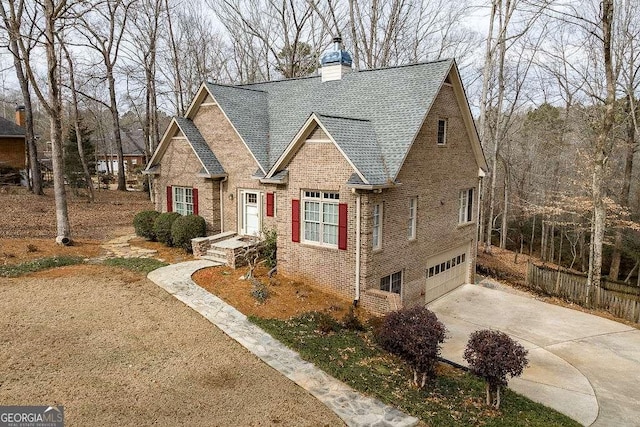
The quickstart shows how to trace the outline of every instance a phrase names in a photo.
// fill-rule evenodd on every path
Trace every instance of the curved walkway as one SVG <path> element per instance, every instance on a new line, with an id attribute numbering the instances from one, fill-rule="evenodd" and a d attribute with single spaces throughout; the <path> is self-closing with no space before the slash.
<path id="1" fill-rule="evenodd" d="M 220 265 L 210 261 L 189 261 L 160 268 L 149 273 L 148 278 L 188 306 L 195 310 L 266 363 L 309 392 L 337 414 L 348 426 L 414 426 L 418 420 L 378 401 L 361 395 L 343 383 L 330 376 L 310 363 L 301 359 L 297 353 L 289 349 L 261 329 L 248 321 L 246 316 L 197 285 L 191 279 L 191 275 L 197 270 L 211 266 Z"/>
<path id="2" fill-rule="evenodd" d="M 443 346 L 442 357 L 465 365 L 462 355 L 470 333 L 480 329 L 497 329 L 509 334 L 529 350 L 529 365 L 522 377 L 509 381 L 510 388 L 532 399 L 562 412 L 584 425 L 605 426 L 638 426 L 640 416 L 640 331 L 627 325 L 578 311 L 538 301 L 527 295 L 473 285 L 464 285 L 428 305 L 435 312 L 448 329 L 448 337 Z"/>

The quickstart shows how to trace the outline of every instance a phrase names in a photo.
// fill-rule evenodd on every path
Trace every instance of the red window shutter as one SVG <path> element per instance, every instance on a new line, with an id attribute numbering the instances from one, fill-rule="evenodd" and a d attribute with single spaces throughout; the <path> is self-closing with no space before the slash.
<path id="1" fill-rule="evenodd" d="M 172 188 L 171 186 L 167 186 L 166 189 L 166 196 L 167 212 L 172 212 L 173 210 L 172 201 Z"/>
<path id="2" fill-rule="evenodd" d="M 198 215 L 199 213 L 198 204 L 198 189 L 196 188 L 192 188 L 193 208 L 193 213 L 194 215 Z"/>
<path id="3" fill-rule="evenodd" d="M 267 193 L 266 194 L 266 214 L 269 218 L 274 216 L 274 193 L 269 192 Z"/>
<path id="4" fill-rule="evenodd" d="M 347 227 L 348 217 L 347 212 L 348 214 L 347 204 L 339 204 L 339 218 L 338 241 L 338 248 L 342 250 L 347 250 Z"/>
<path id="5" fill-rule="evenodd" d="M 300 201 L 296 199 L 292 199 L 292 242 L 300 242 Z"/>

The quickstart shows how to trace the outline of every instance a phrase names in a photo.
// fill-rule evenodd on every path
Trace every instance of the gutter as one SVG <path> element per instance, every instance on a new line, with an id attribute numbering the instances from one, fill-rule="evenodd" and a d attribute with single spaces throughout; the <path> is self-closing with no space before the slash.
<path id="1" fill-rule="evenodd" d="M 369 190 L 367 191 L 380 190 L 395 187 L 402 184 L 398 182 L 388 182 L 390 183 L 370 185 L 372 184 L 351 184 L 347 183 L 345 187 L 352 189 L 352 191 L 357 190 Z"/>
<path id="2" fill-rule="evenodd" d="M 223 187 L 223 183 L 227 181 L 229 177 L 225 176 L 222 180 L 219 181 L 219 185 L 220 207 L 220 233 L 224 232 L 224 206 Z"/>
<path id="3" fill-rule="evenodd" d="M 218 179 L 223 178 L 221 179 L 226 180 L 228 175 L 226 173 L 222 174 L 211 174 L 199 173 L 195 176 L 202 178 L 209 179 Z"/>
<path id="4" fill-rule="evenodd" d="M 361 257 L 361 195 L 358 193 L 356 193 L 356 238 L 355 281 L 355 296 L 353 304 L 357 307 L 360 297 L 360 289 Z M 351 190 L 355 193 L 355 189 Z"/>

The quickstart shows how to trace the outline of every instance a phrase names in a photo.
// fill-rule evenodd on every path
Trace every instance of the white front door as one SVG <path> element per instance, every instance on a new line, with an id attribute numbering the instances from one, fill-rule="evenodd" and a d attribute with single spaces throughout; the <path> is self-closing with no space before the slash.
<path id="1" fill-rule="evenodd" d="M 260 234 L 261 228 L 261 194 L 258 192 L 245 191 L 241 193 L 242 195 L 242 223 L 241 234 L 256 236 Z"/>

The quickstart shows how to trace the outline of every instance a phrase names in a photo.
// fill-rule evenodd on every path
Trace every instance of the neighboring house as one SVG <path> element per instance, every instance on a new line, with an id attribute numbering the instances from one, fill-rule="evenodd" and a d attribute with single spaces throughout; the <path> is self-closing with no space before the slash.
<path id="1" fill-rule="evenodd" d="M 142 129 L 122 129 L 121 133 L 123 149 L 123 158 L 126 175 L 131 173 L 138 168 L 143 168 L 146 164 L 144 136 Z M 98 158 L 96 164 L 96 171 L 104 173 L 109 172 L 118 175 L 118 157 L 115 148 L 108 149 L 102 146 L 98 151 Z"/>
<path id="2" fill-rule="evenodd" d="M 0 117 L 0 167 L 9 167 L 17 169 L 21 171 L 26 171 L 27 163 L 27 151 L 24 124 L 24 107 L 16 107 L 16 122 L 11 121 L 4 118 Z"/>
<path id="3" fill-rule="evenodd" d="M 378 312 L 428 302 L 474 278 L 477 226 L 479 177 L 487 167 L 455 62 L 450 60 L 356 72 L 351 70 L 351 60 L 347 52 L 338 50 L 323 56 L 321 76 L 234 86 L 204 83 L 184 116 L 173 118 L 145 172 L 153 175 L 156 209 L 204 216 L 210 234 L 233 231 L 241 235 L 256 235 L 266 228 L 277 228 L 278 272 L 309 279 Z"/>

